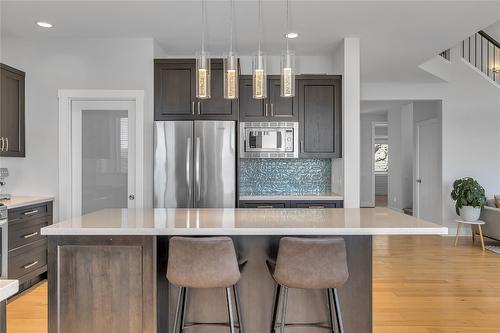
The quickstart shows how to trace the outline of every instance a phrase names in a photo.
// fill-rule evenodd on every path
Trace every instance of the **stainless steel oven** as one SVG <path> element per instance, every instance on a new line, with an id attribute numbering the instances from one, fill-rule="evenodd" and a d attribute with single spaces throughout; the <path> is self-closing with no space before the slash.
<path id="1" fill-rule="evenodd" d="M 240 125 L 240 157 L 245 158 L 298 158 L 298 122 L 242 122 Z"/>
<path id="2" fill-rule="evenodd" d="M 7 260 L 8 256 L 8 218 L 7 206 L 0 203 L 0 278 L 5 279 L 7 278 L 7 272 L 8 264 Z"/>

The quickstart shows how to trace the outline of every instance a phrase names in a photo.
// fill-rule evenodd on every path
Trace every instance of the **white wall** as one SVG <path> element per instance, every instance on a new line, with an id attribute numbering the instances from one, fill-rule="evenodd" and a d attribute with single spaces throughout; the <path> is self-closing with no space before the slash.
<path id="1" fill-rule="evenodd" d="M 409 105 L 399 106 L 390 109 L 388 113 L 388 127 L 389 133 L 388 137 L 389 145 L 389 161 L 388 184 L 388 206 L 399 211 L 412 206 L 412 188 L 411 183 L 413 178 L 412 169 L 413 143 L 413 136 L 412 107 L 410 103 Z"/>
<path id="2" fill-rule="evenodd" d="M 457 178 L 468 176 L 474 177 L 484 186 L 488 196 L 500 193 L 500 146 L 496 143 L 500 141 L 500 88 L 488 81 L 476 70 L 461 60 L 459 47 L 452 50 L 451 64 L 445 63 L 450 67 L 450 82 L 433 84 L 367 83 L 362 86 L 362 100 L 442 100 L 442 138 L 443 166 L 442 171 L 443 181 L 442 185 L 443 211 L 442 223 L 450 228 L 450 233 L 454 233 L 455 225 L 454 221 L 455 217 L 454 207 L 449 195 L 453 181 Z"/>
<path id="3" fill-rule="evenodd" d="M 372 141 L 372 124 L 375 122 L 387 122 L 387 114 L 361 114 L 360 125 L 360 207 L 373 207 L 375 204 L 373 195 L 374 191 L 373 184 L 373 161 L 372 156 L 373 152 Z"/>
<path id="4" fill-rule="evenodd" d="M 134 89 L 145 91 L 145 130 L 144 193 L 146 206 L 152 206 L 152 141 L 153 99 L 153 64 L 154 44 L 152 39 L 33 39 L 3 38 L 2 43 L 2 62 L 20 69 L 26 72 L 26 158 L 1 158 L 0 165 L 9 169 L 11 175 L 8 180 L 8 191 L 15 195 L 50 195 L 58 197 L 58 100 L 57 95 L 58 89 Z M 53 211 L 57 214 L 57 208 Z"/>

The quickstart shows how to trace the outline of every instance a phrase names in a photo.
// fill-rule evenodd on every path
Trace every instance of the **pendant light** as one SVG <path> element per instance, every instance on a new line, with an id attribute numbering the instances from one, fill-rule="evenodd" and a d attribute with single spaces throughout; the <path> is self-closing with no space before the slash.
<path id="1" fill-rule="evenodd" d="M 294 97 L 295 93 L 295 53 L 289 49 L 289 39 L 285 35 L 286 43 L 286 50 L 281 54 L 280 68 L 281 90 L 280 97 Z M 290 13 L 289 14 L 290 9 L 289 0 L 286 0 L 286 34 L 289 34 Z"/>
<path id="2" fill-rule="evenodd" d="M 254 55 L 252 63 L 252 72 L 253 94 L 253 99 L 263 99 L 267 98 L 267 81 L 266 64 L 266 60 L 265 56 L 261 50 L 261 46 L 263 34 L 262 1 L 263 0 L 259 0 L 258 16 L 259 32 L 258 52 Z"/>
<path id="3" fill-rule="evenodd" d="M 230 0 L 230 47 L 229 52 L 227 56 L 223 61 L 224 83 L 224 99 L 238 99 L 238 87 L 239 83 L 238 76 L 238 59 L 236 54 L 233 50 L 233 46 L 234 16 L 234 0 Z"/>
<path id="4" fill-rule="evenodd" d="M 196 97 L 199 99 L 209 99 L 211 96 L 211 77 L 210 58 L 209 53 L 205 50 L 206 20 L 206 8 L 205 0 L 201 0 L 202 8 L 202 30 L 201 47 L 201 51 L 197 54 L 196 61 Z"/>

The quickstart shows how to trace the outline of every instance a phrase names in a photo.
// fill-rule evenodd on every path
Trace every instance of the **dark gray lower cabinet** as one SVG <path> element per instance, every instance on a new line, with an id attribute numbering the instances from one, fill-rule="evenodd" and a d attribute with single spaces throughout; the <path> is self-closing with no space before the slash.
<path id="1" fill-rule="evenodd" d="M 19 279 L 19 292 L 27 289 L 45 278 L 45 274 L 47 271 L 47 237 L 41 235 L 40 229 L 53 223 L 53 203 L 51 201 L 12 209 L 9 209 L 8 214 L 9 225 L 8 232 L 8 279 Z"/>
<path id="2" fill-rule="evenodd" d="M 261 201 L 247 200 L 239 200 L 239 208 L 263 208 L 261 209 L 270 208 L 314 208 L 318 209 L 325 208 L 343 208 L 343 200 L 322 200 L 306 201 L 292 200 L 290 201 L 286 200 L 282 201 L 274 200 Z"/>
<path id="3" fill-rule="evenodd" d="M 77 333 L 100 332 L 116 333 L 121 332 L 148 333 L 155 332 L 156 324 L 155 288 L 156 256 L 156 236 L 120 236 L 116 237 L 98 236 L 49 236 L 49 269 L 48 273 L 49 305 L 49 333 Z"/>

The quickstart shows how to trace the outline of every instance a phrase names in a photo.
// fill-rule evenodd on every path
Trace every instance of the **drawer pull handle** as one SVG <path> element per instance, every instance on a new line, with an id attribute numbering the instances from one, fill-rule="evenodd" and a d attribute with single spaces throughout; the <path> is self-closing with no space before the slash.
<path id="1" fill-rule="evenodd" d="M 273 208 L 273 206 L 271 205 L 261 205 L 257 206 L 257 208 Z"/>
<path id="2" fill-rule="evenodd" d="M 34 232 L 23 236 L 24 239 L 27 239 L 35 236 L 38 235 L 38 232 Z"/>
<path id="3" fill-rule="evenodd" d="M 34 261 L 33 263 L 23 266 L 24 269 L 28 269 L 38 264 L 39 261 Z"/>
<path id="4" fill-rule="evenodd" d="M 326 207 L 324 206 L 310 206 L 307 208 L 314 209 L 323 209 Z"/>
<path id="5" fill-rule="evenodd" d="M 33 215 L 39 212 L 39 210 L 37 209 L 34 210 L 25 212 L 24 215 L 30 216 L 28 215 Z"/>

